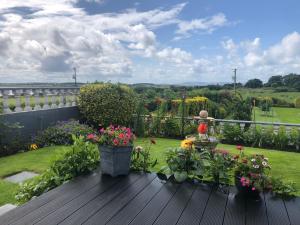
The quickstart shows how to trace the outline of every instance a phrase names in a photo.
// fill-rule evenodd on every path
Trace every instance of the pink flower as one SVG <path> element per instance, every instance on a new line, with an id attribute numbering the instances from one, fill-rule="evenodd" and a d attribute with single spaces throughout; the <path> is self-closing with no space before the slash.
<path id="1" fill-rule="evenodd" d="M 255 191 L 256 190 L 255 187 L 252 187 L 252 191 Z"/>
<path id="2" fill-rule="evenodd" d="M 237 150 L 241 151 L 245 148 L 243 146 L 239 145 L 237 145 L 236 148 Z"/>

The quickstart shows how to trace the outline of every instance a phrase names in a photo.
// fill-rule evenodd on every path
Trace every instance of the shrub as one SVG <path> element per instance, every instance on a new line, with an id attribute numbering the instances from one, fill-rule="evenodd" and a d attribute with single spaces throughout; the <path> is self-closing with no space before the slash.
<path id="1" fill-rule="evenodd" d="M 84 116 L 88 122 L 98 127 L 99 125 L 106 126 L 113 124 L 123 125 L 128 126 L 131 121 L 133 113 L 135 112 L 136 106 L 136 97 L 132 89 L 124 85 L 107 83 L 105 84 L 98 84 L 86 85 L 80 88 L 79 103 L 79 107 L 80 111 Z"/>
<path id="2" fill-rule="evenodd" d="M 181 135 L 180 130 L 179 120 L 171 117 L 172 118 L 167 118 L 162 125 L 162 130 L 164 137 L 179 137 Z"/>
<path id="3" fill-rule="evenodd" d="M 278 130 L 277 134 L 274 137 L 274 145 L 276 149 L 284 150 L 288 147 L 289 139 L 289 138 L 286 132 L 286 128 L 284 127 L 280 127 Z"/>
<path id="4" fill-rule="evenodd" d="M 298 97 L 295 101 L 295 108 L 300 108 L 300 97 Z"/>
<path id="5" fill-rule="evenodd" d="M 55 145 L 70 145 L 73 143 L 72 134 L 79 136 L 81 135 L 85 136 L 91 133 L 93 133 L 93 129 L 87 125 L 85 124 L 80 124 L 79 121 L 72 120 L 68 120 L 70 121 L 58 122 L 56 125 L 49 127 L 43 131 L 39 132 L 37 136 L 34 139 L 34 141 L 39 147 Z"/>
<path id="6" fill-rule="evenodd" d="M 243 133 L 239 125 L 231 125 L 226 123 L 224 126 L 222 138 L 224 143 L 240 144 L 243 143 Z"/>
<path id="7" fill-rule="evenodd" d="M 89 142 L 85 142 L 83 136 L 77 138 L 73 136 L 74 140 L 74 144 L 72 148 L 64 153 L 58 160 L 54 161 L 50 168 L 39 176 L 22 184 L 21 185 L 16 195 L 16 198 L 19 203 L 23 203 L 50 190 L 75 177 L 79 175 L 87 173 L 92 171 L 98 166 L 99 162 L 99 152 L 96 146 Z"/>

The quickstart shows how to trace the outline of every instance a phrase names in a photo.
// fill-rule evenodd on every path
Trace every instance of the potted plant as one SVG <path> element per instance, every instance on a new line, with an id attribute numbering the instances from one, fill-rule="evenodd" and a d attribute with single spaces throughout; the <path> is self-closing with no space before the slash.
<path id="1" fill-rule="evenodd" d="M 244 153 L 242 146 L 237 146 L 237 148 L 241 153 L 235 157 L 237 161 L 236 165 L 235 176 L 235 184 L 239 192 L 243 194 L 249 195 L 254 197 L 259 195 L 260 191 L 267 188 L 269 178 L 268 171 L 271 167 L 269 163 L 267 158 L 262 155 L 257 154 L 246 156 Z"/>
<path id="2" fill-rule="evenodd" d="M 133 147 L 134 134 L 132 132 L 130 128 L 118 126 L 116 127 L 111 125 L 105 129 L 103 128 L 100 130 L 99 135 L 89 134 L 87 138 L 96 142 L 99 144 L 101 170 L 102 174 L 108 174 L 114 177 L 120 175 L 126 175 L 129 173 L 130 167 L 131 158 L 131 154 Z"/>

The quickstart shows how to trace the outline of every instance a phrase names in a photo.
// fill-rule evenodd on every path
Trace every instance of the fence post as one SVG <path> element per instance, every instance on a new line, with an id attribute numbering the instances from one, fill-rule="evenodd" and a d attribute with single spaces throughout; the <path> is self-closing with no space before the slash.
<path id="1" fill-rule="evenodd" d="M 182 110 L 181 121 L 182 119 L 181 124 L 181 135 L 183 139 L 185 135 L 184 135 L 185 119 L 185 105 L 186 93 L 185 88 L 182 93 Z"/>

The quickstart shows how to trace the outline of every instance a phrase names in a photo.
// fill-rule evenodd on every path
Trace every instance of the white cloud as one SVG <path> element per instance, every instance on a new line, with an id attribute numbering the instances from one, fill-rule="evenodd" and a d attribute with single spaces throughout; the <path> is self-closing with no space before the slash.
<path id="1" fill-rule="evenodd" d="M 176 33 L 180 36 L 176 38 L 180 38 L 183 36 L 189 36 L 192 34 L 191 33 L 199 31 L 209 33 L 213 32 L 216 28 L 222 27 L 228 24 L 228 21 L 226 17 L 222 12 L 211 17 L 204 18 L 191 20 L 192 21 L 180 21 L 178 24 L 178 28 L 176 32 Z"/>
<path id="2" fill-rule="evenodd" d="M 179 48 L 166 48 L 158 52 L 157 53 L 157 57 L 164 60 L 164 61 L 171 62 L 176 64 L 180 64 L 189 63 L 193 60 L 193 58 L 191 54 Z"/>
<path id="3" fill-rule="evenodd" d="M 128 10 L 122 13 L 113 13 L 89 15 L 81 8 L 75 6 L 76 0 L 50 0 L 46 1 L 38 0 L 19 1 L 15 0 L 2 0 L 0 7 L 1 18 L 0 22 L 0 70 L 4 74 L 0 74 L 3 78 L 5 74 L 10 74 L 12 79 L 17 78 L 24 82 L 24 77 L 20 77 L 16 71 L 31 71 L 33 75 L 29 79 L 44 76 L 44 80 L 52 80 L 53 75 L 65 79 L 66 74 L 72 73 L 72 67 L 78 67 L 78 72 L 90 79 L 94 77 L 101 77 L 105 79 L 112 77 L 130 76 L 133 69 L 132 54 L 144 57 L 157 57 L 157 43 L 156 36 L 152 29 L 176 22 L 176 17 L 186 4 L 179 4 L 167 10 L 157 9 L 141 12 L 134 10 Z"/>

